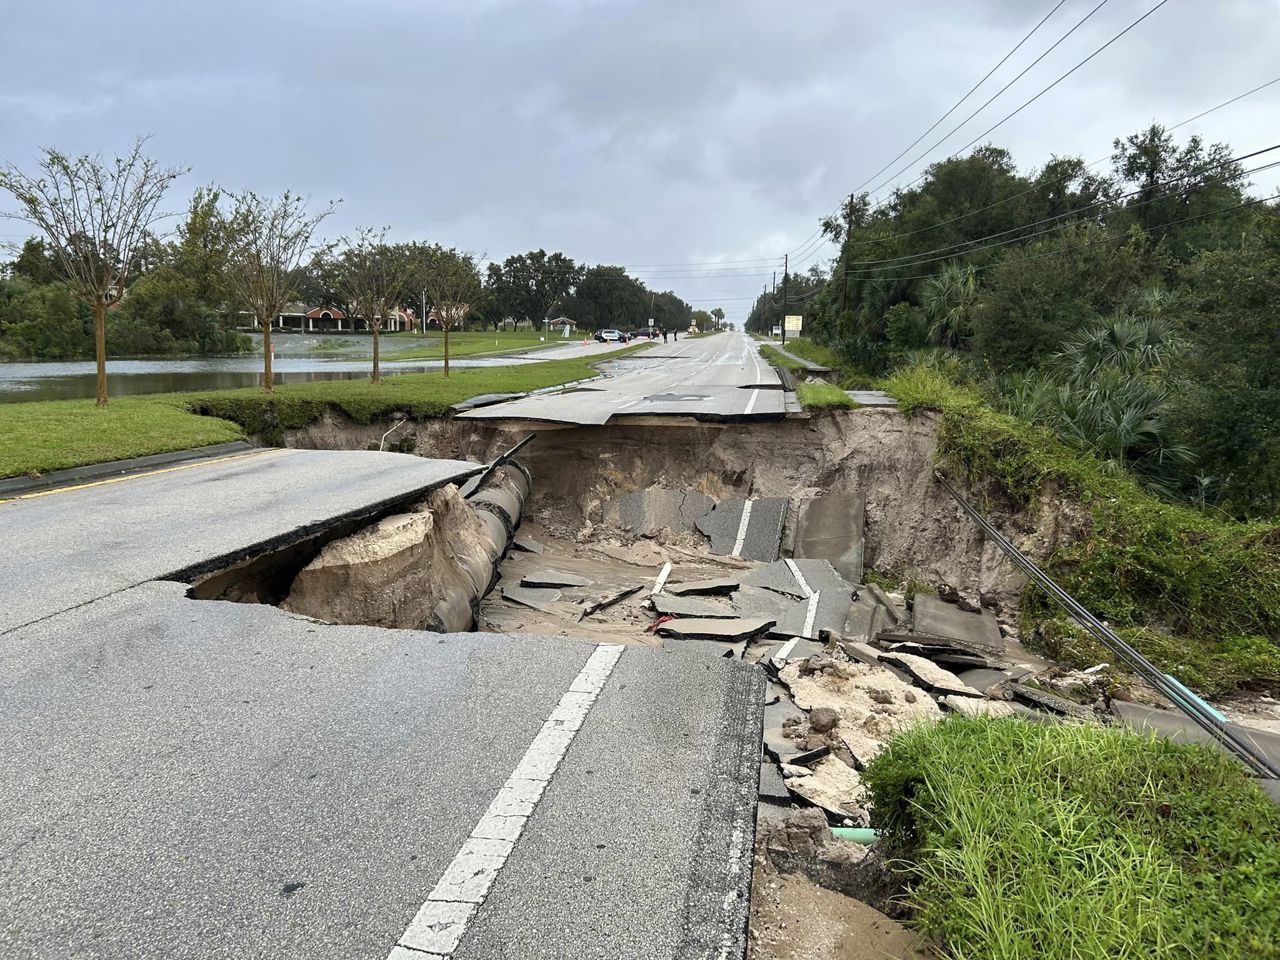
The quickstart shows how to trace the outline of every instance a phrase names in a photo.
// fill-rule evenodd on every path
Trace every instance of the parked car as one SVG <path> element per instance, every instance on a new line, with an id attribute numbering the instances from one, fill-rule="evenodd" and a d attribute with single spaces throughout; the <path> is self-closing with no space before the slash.
<path id="1" fill-rule="evenodd" d="M 625 342 L 626 338 L 622 332 L 616 329 L 602 329 L 595 334 L 595 339 L 600 342 Z"/>
<path id="2" fill-rule="evenodd" d="M 655 339 L 658 335 L 655 328 L 647 328 L 639 328 L 631 333 L 631 337 L 634 339 Z"/>

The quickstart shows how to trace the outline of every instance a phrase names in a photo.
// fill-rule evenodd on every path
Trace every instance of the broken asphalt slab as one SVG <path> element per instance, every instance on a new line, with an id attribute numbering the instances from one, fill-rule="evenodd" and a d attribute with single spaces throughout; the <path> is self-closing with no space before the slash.
<path id="1" fill-rule="evenodd" d="M 738 615 L 733 607 L 723 603 L 718 603 L 692 595 L 673 595 L 659 592 L 650 598 L 654 609 L 660 614 L 682 617 L 715 618 L 733 618 Z"/>
<path id="2" fill-rule="evenodd" d="M 956 604 L 948 603 L 934 594 L 920 593 L 915 596 L 913 608 L 914 633 L 953 640 L 1001 657 L 1006 651 L 1006 643 L 1000 632 L 998 621 L 988 609 L 975 613 L 960 609 Z"/>
<path id="3" fill-rule="evenodd" d="M 605 503 L 603 509 L 604 520 L 638 536 L 651 536 L 664 529 L 676 532 L 692 532 L 697 520 L 709 513 L 715 506 L 715 500 L 697 491 L 679 490 L 653 487 L 629 493 Z"/>
<path id="4" fill-rule="evenodd" d="M 655 630 L 659 635 L 690 639 L 704 639 L 731 642 L 743 641 L 761 635 L 773 625 L 774 621 L 766 618 L 745 619 L 680 618 L 660 623 Z"/>
<path id="5" fill-rule="evenodd" d="M 800 506 L 793 552 L 796 559 L 821 559 L 829 561 L 837 572 L 850 584 L 861 583 L 863 572 L 863 532 L 865 520 L 865 492 L 858 491 L 853 493 L 833 493 L 805 500 Z"/>
<path id="6" fill-rule="evenodd" d="M 775 561 L 779 553 L 783 523 L 788 501 L 780 498 L 751 499 L 733 499 L 720 503 L 716 508 L 696 522 L 696 528 L 711 540 L 710 550 L 714 554 L 739 557 L 764 562 Z"/>
<path id="7" fill-rule="evenodd" d="M 926 689 L 945 695 L 956 695 L 980 698 L 984 696 L 983 692 L 968 686 L 955 675 L 925 658 L 904 653 L 887 652 L 880 655 L 880 660 L 884 663 L 897 667 L 905 672 Z"/>
<path id="8" fill-rule="evenodd" d="M 535 588 L 566 588 L 590 586 L 594 581 L 574 574 L 550 570 L 538 570 L 522 576 L 520 586 Z"/>
<path id="9" fill-rule="evenodd" d="M 181 583 L 147 583 L 13 631 L 0 651 L 0 751 L 7 759 L 1 784 L 0 953 L 8 957 L 91 955 L 108 960 L 193 960 L 215 956 L 268 956 L 278 960 L 387 956 L 571 688 L 596 648 L 577 641 L 320 625 L 267 606 L 188 600 Z M 528 818 L 454 953 L 458 958 L 701 957 L 724 940 L 727 956 L 743 958 L 764 677 L 748 664 L 707 660 L 692 672 L 683 658 L 628 646 L 525 812 Z M 127 786 L 127 804 L 111 800 Z"/>
<path id="10" fill-rule="evenodd" d="M 502 597 L 511 602 L 544 612 L 550 612 L 554 610 L 554 603 L 562 598 L 562 594 L 559 589 L 551 588 L 534 588 L 517 585 L 504 585 L 501 589 Z"/>
<path id="11" fill-rule="evenodd" d="M 700 595 L 726 595 L 738 590 L 741 584 L 740 579 L 732 577 L 721 577 L 696 581 L 689 581 L 678 583 L 666 583 L 663 588 L 663 592 L 681 596 Z"/>

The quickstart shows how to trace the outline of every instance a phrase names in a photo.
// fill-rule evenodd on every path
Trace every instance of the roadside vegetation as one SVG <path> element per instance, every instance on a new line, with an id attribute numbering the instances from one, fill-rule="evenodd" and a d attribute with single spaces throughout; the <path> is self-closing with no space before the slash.
<path id="1" fill-rule="evenodd" d="M 787 349 L 841 371 L 841 379 L 872 375 L 908 412 L 940 410 L 939 455 L 947 467 L 995 498 L 990 508 L 1021 511 L 1051 498 L 1081 504 L 1089 527 L 1078 540 L 1060 546 L 1045 566 L 1066 588 L 1163 668 L 1203 694 L 1222 694 L 1246 684 L 1280 685 L 1280 385 L 1280 340 L 1273 325 L 1280 308 L 1280 206 L 1248 192 L 1250 171 L 1227 146 L 1190 138 L 1180 144 L 1160 126 L 1116 140 L 1110 171 L 1096 172 L 1077 158 L 1058 158 L 1030 173 L 1019 172 L 1008 152 L 992 145 L 930 167 L 921 181 L 878 208 L 856 195 L 821 226 L 839 250 L 830 266 L 789 278 L 788 289 L 804 306 L 806 336 Z M 1023 604 L 1023 638 L 1056 657 L 1081 666 L 1112 659 L 1038 594 Z M 764 295 L 752 310 L 746 329 L 764 333 L 795 309 Z"/>
<path id="2" fill-rule="evenodd" d="M 1057 157 L 1038 170 L 1019 172 L 1009 152 L 991 145 L 929 167 L 921 181 L 875 209 L 866 196 L 855 197 L 821 226 L 839 252 L 831 263 L 788 278 L 790 306 L 762 295 L 747 320 L 748 331 L 767 332 L 788 312 L 804 312 L 806 337 L 838 354 L 846 366 L 878 377 L 922 362 L 941 368 L 954 380 L 977 386 L 992 406 L 1050 430 L 1068 445 L 1094 454 L 1119 472 L 1129 473 L 1159 497 L 1242 519 L 1280 514 L 1280 348 L 1273 321 L 1280 308 L 1280 207 L 1272 197 L 1249 193 L 1250 163 L 1234 159 L 1241 151 L 1192 137 L 1180 143 L 1158 125 L 1116 141 L 1109 171 L 1093 168 L 1077 158 Z"/>
<path id="3" fill-rule="evenodd" d="M 797 387 L 797 399 L 804 408 L 809 410 L 832 409 L 853 409 L 859 406 L 848 394 L 837 385 L 825 383 L 799 383 Z"/>
<path id="4" fill-rule="evenodd" d="M 567 340 L 562 338 L 559 329 L 548 328 L 544 331 L 525 330 L 515 331 L 457 331 L 450 335 L 450 355 L 455 358 L 508 354 L 578 343 L 583 337 L 573 334 Z M 422 346 L 389 354 L 388 359 L 397 360 L 440 359 L 443 355 L 443 339 Z M 541 340 L 543 336 L 547 337 L 545 343 Z M 394 345 L 392 339 L 387 346 Z"/>
<path id="5" fill-rule="evenodd" d="M 942 943 L 944 956 L 972 960 L 1111 958 L 1118 960 L 1191 957 L 1218 960 L 1261 960 L 1280 956 L 1280 812 L 1233 758 L 1203 745 L 1179 745 L 1105 727 L 952 717 L 938 724 L 918 726 L 895 737 L 863 776 L 874 796 L 873 820 L 891 857 L 907 874 L 916 925 Z"/>
<path id="6" fill-rule="evenodd" d="M 364 424 L 399 411 L 416 418 L 445 415 L 451 405 L 485 393 L 524 392 L 596 376 L 596 371 L 584 360 L 560 360 L 504 367 L 460 369 L 447 379 L 437 372 L 392 376 L 377 385 L 367 380 L 322 381 L 278 386 L 270 396 L 255 388 L 119 398 L 104 409 L 95 408 L 93 399 L 0 404 L 0 477 L 36 475 L 70 467 L 160 453 L 243 438 L 247 434 L 259 434 L 267 444 L 282 443 L 284 430 L 306 426 L 332 411 Z"/>
<path id="7" fill-rule="evenodd" d="M 1045 490 L 1054 490 L 1054 498 L 1079 502 L 1088 512 L 1091 525 L 1085 538 L 1060 548 L 1047 564 L 1048 572 L 1097 615 L 1109 621 L 1127 641 L 1192 688 L 1207 694 L 1223 694 L 1248 681 L 1280 684 L 1280 525 L 1266 521 L 1242 522 L 1188 505 L 1164 502 L 1143 487 L 1135 476 L 1065 444 L 1050 430 L 993 409 L 975 389 L 957 385 L 942 371 L 923 365 L 896 371 L 883 384 L 909 415 L 926 410 L 940 411 L 939 455 L 944 465 L 978 489 L 992 491 L 998 508 L 1031 508 Z M 1049 599 L 1032 591 L 1022 608 L 1024 639 L 1058 659 L 1084 666 L 1113 659 L 1079 628 L 1061 618 Z"/>

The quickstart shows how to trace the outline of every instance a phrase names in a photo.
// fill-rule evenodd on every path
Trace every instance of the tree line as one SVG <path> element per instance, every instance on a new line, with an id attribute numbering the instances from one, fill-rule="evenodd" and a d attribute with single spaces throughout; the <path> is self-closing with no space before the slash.
<path id="1" fill-rule="evenodd" d="M 852 365 L 875 376 L 906 365 L 927 364 L 979 389 L 999 408 L 1052 430 L 1066 442 L 1099 456 L 1110 468 L 1131 472 L 1157 494 L 1243 516 L 1271 516 L 1280 511 L 1280 213 L 1274 197 L 1251 195 L 1249 175 L 1280 159 L 1274 148 L 1239 157 L 1225 144 L 1207 144 L 1195 135 L 1179 144 L 1168 130 L 1156 125 L 1115 142 L 1109 168 L 1096 172 L 1077 157 L 1057 157 L 1038 170 L 1020 173 L 1008 151 L 992 145 L 930 167 L 920 181 L 874 207 L 866 195 L 850 197 L 820 228 L 838 249 L 831 262 L 789 278 L 787 299 L 765 292 L 751 310 L 746 329 L 766 333 L 786 313 L 804 313 L 806 334 L 839 350 Z"/>
<path id="2" fill-rule="evenodd" d="M 71 156 L 47 149 L 30 173 L 12 166 L 0 167 L 0 187 L 18 201 L 7 216 L 26 222 L 38 232 L 0 272 L 0 360 L 55 360 L 97 358 L 100 404 L 106 404 L 106 357 L 247 353 L 254 343 L 240 331 L 251 317 L 264 334 L 264 387 L 271 389 L 271 323 L 295 300 L 362 318 L 373 337 L 373 379 L 379 380 L 380 333 L 393 311 L 427 311 L 420 324 L 443 334 L 448 375 L 448 333 L 471 324 L 500 328 L 506 320 L 526 323 L 537 329 L 564 315 L 584 330 L 638 328 L 652 318 L 658 327 L 685 328 L 695 317 L 691 306 L 671 291 L 652 291 L 620 266 L 579 264 L 562 253 L 536 250 L 488 263 L 475 254 L 437 243 L 387 241 L 387 229 L 363 228 L 337 242 L 320 242 L 316 232 L 336 205 L 312 208 L 296 193 L 265 197 L 250 191 L 231 193 L 212 186 L 196 189 L 172 237 L 160 238 L 160 201 L 186 168 L 164 167 L 145 155 L 142 139 L 123 157 Z"/>

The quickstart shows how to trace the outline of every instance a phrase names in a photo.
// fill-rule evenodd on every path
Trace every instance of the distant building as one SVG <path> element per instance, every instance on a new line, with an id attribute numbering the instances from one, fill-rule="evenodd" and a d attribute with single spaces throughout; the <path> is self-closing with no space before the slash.
<path id="1" fill-rule="evenodd" d="M 288 303 L 273 325 L 273 329 L 284 331 L 294 331 L 306 333 L 319 332 L 367 332 L 369 328 L 363 317 L 350 317 L 341 309 L 334 307 L 309 307 L 302 303 Z M 382 332 L 412 331 L 417 328 L 417 320 L 412 310 L 395 309 L 382 325 Z M 256 319 L 251 321 L 252 329 L 259 329 Z"/>

